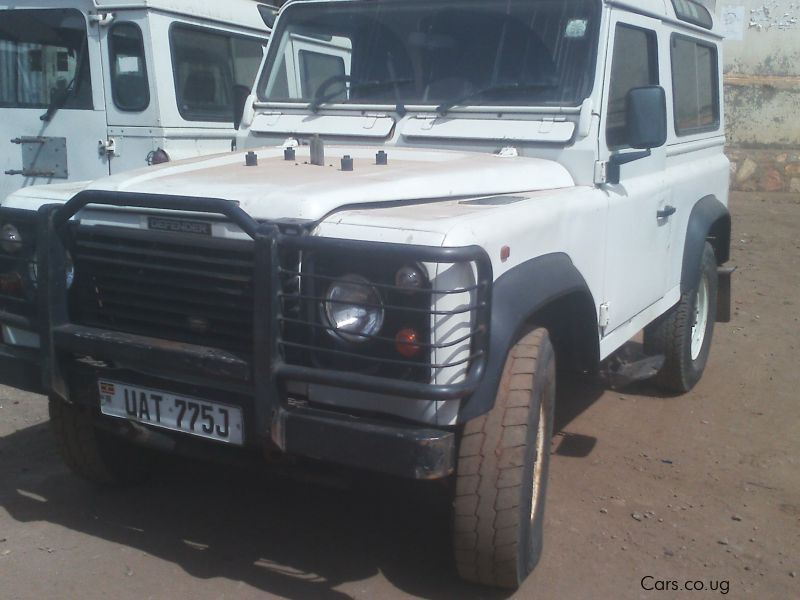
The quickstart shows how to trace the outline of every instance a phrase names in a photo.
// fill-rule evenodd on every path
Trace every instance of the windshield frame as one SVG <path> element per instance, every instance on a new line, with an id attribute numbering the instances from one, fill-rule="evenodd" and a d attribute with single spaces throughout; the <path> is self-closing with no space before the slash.
<path id="1" fill-rule="evenodd" d="M 495 113 L 501 115 L 505 113 L 550 114 L 578 114 L 585 102 L 593 97 L 597 86 L 602 25 L 604 18 L 601 0 L 588 0 L 596 4 L 594 18 L 587 31 L 590 52 L 585 69 L 586 80 L 582 94 L 576 94 L 575 102 L 539 102 L 528 104 L 511 104 L 485 103 L 479 98 L 448 108 L 447 113 Z M 379 4 L 389 5 L 400 3 L 404 0 L 291 0 L 282 8 L 271 35 L 267 52 L 254 91 L 256 95 L 255 108 L 268 108 L 309 109 L 314 103 L 306 99 L 267 99 L 265 92 L 271 78 L 273 66 L 280 63 L 278 53 L 282 46 L 281 39 L 290 20 L 286 17 L 299 10 L 308 10 L 312 5 L 320 6 L 364 4 L 371 8 Z M 320 108 L 324 110 L 351 111 L 378 110 L 392 112 L 436 113 L 443 102 L 434 100 L 424 103 L 413 102 L 405 104 L 400 97 L 398 102 L 387 101 L 375 102 L 326 102 Z"/>

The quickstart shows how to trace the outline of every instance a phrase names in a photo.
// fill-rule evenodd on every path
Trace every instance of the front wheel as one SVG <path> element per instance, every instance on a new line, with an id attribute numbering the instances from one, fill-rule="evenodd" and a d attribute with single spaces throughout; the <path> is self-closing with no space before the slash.
<path id="1" fill-rule="evenodd" d="M 480 584 L 516 589 L 538 563 L 542 550 L 545 495 L 550 455 L 555 397 L 555 355 L 546 330 L 539 328 L 525 336 L 509 351 L 493 409 L 485 415 L 467 423 L 460 444 L 456 475 L 456 495 L 454 503 L 454 548 L 457 567 L 462 578 Z"/>
<path id="2" fill-rule="evenodd" d="M 67 403 L 57 398 L 50 398 L 49 403 L 50 424 L 59 453 L 66 464 L 75 474 L 95 484 L 117 486 L 142 482 L 148 476 L 152 465 L 150 452 L 146 449 L 137 447 L 111 434 L 96 427 L 93 414 L 90 408 Z"/>
<path id="3" fill-rule="evenodd" d="M 718 285 L 717 264 L 712 246 L 706 242 L 701 260 L 700 277 L 693 287 L 682 294 L 679 303 L 645 329 L 644 343 L 646 352 L 653 355 L 662 354 L 666 360 L 656 377 L 656 385 L 669 392 L 686 393 L 695 386 L 702 376 L 709 356 L 716 314 Z"/>

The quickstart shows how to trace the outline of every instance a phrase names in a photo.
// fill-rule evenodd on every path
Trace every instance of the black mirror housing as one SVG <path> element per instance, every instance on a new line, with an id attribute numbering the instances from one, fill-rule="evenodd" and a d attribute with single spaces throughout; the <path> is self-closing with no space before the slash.
<path id="1" fill-rule="evenodd" d="M 233 86 L 233 123 L 234 129 L 238 130 L 241 124 L 246 103 L 251 93 L 251 87 L 238 84 Z"/>
<path id="2" fill-rule="evenodd" d="M 278 16 L 279 9 L 283 2 L 274 1 L 266 4 L 259 4 L 258 7 L 259 12 L 265 24 L 270 30 L 273 29 Z"/>
<path id="3" fill-rule="evenodd" d="M 628 93 L 626 105 L 627 115 L 627 136 L 629 145 L 635 149 L 651 149 L 663 146 L 667 140 L 667 117 L 666 94 L 662 86 L 648 86 L 633 89 Z"/>

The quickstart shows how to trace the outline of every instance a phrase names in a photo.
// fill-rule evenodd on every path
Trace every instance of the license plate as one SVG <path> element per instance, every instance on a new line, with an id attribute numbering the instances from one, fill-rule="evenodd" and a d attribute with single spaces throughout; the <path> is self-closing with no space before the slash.
<path id="1" fill-rule="evenodd" d="M 101 412 L 105 415 L 132 420 L 140 423 L 235 445 L 243 445 L 243 422 L 241 408 L 158 390 L 105 380 L 98 381 Z"/>

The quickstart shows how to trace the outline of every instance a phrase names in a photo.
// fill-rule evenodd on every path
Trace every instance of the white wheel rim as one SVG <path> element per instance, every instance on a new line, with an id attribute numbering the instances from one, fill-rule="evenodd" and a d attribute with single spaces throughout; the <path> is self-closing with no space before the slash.
<path id="1" fill-rule="evenodd" d="M 536 440 L 536 456 L 532 480 L 531 523 L 534 520 L 538 507 L 540 495 L 543 471 L 544 459 L 544 452 L 549 450 L 549 448 L 545 449 L 544 445 L 546 426 L 546 417 L 544 407 L 544 401 L 540 402 Z"/>
<path id="2" fill-rule="evenodd" d="M 696 296 L 694 322 L 691 333 L 691 356 L 692 360 L 696 360 L 700 355 L 704 344 L 708 319 L 708 302 L 709 298 L 707 277 L 703 277 Z"/>

